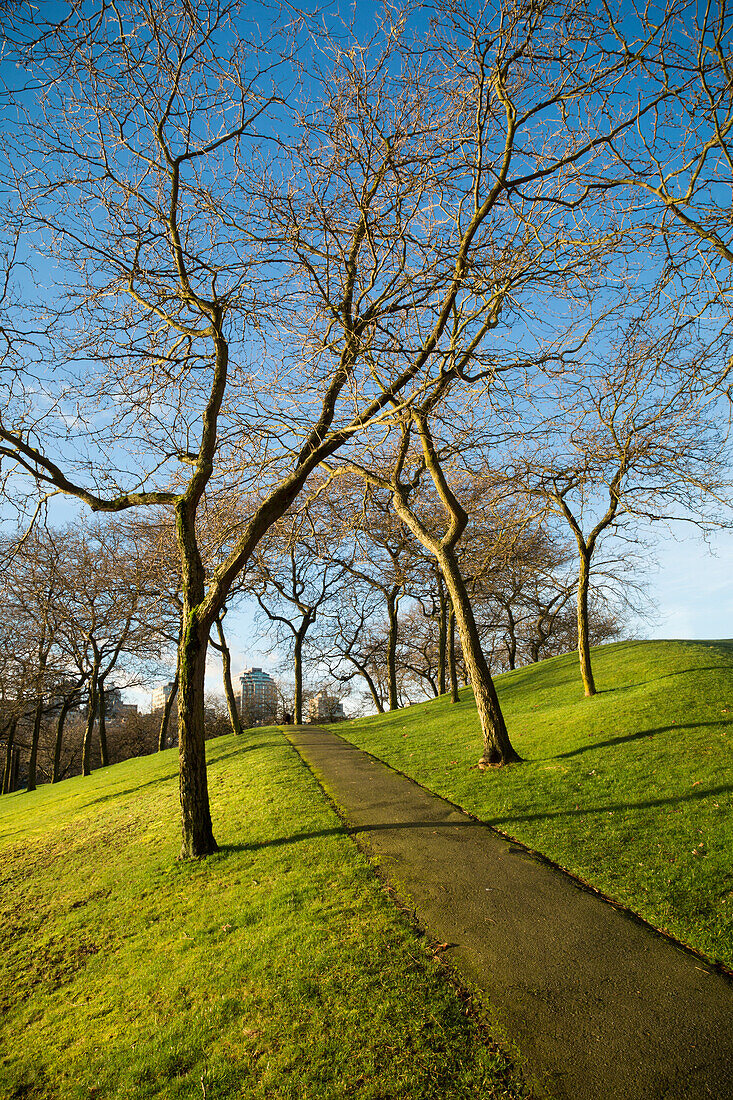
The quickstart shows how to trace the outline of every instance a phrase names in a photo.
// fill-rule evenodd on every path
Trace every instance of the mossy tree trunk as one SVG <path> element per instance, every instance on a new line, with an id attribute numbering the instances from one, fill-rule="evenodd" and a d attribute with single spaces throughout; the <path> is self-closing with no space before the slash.
<path id="1" fill-rule="evenodd" d="M 204 480 L 197 495 L 193 487 L 176 505 L 177 536 L 182 565 L 182 628 L 178 651 L 179 741 L 179 780 L 182 832 L 181 858 L 199 858 L 219 850 L 213 834 L 210 811 L 205 750 L 205 677 L 207 649 L 211 622 L 203 616 L 200 607 L 205 597 L 205 573 L 196 538 L 196 506 L 205 484 Z"/>

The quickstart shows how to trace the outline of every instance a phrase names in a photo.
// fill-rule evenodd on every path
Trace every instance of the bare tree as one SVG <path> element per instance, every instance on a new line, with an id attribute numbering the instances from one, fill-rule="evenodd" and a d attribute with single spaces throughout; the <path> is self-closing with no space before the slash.
<path id="1" fill-rule="evenodd" d="M 725 432 L 720 430 L 706 400 L 707 383 L 696 357 L 687 359 L 674 334 L 653 335 L 635 321 L 601 360 L 585 366 L 580 382 L 553 397 L 560 410 L 545 451 L 534 438 L 531 457 L 517 464 L 518 478 L 533 499 L 541 501 L 568 525 L 578 549 L 577 634 L 581 674 L 586 697 L 596 693 L 590 655 L 590 624 L 588 607 L 593 557 L 605 533 L 632 535 L 634 521 L 690 522 L 702 527 L 724 523 L 729 493 L 729 471 Z"/>
<path id="2" fill-rule="evenodd" d="M 278 641 L 289 640 L 292 645 L 294 685 L 294 720 L 297 725 L 303 723 L 303 658 L 306 639 L 323 606 L 335 590 L 344 582 L 344 566 L 330 563 L 321 556 L 323 531 L 317 528 L 314 515 L 307 509 L 300 514 L 289 515 L 272 528 L 266 541 L 262 542 L 251 563 L 249 574 L 249 584 L 264 615 L 278 630 Z"/>
<path id="3" fill-rule="evenodd" d="M 258 48 L 237 4 L 209 0 L 157 9 L 141 1 L 101 8 L 76 0 L 57 25 L 25 24 L 21 7 L 7 34 L 27 72 L 41 74 L 42 94 L 25 89 L 8 163 L 22 218 L 44 239 L 69 293 L 66 317 L 51 328 L 57 344 L 52 386 L 46 368 L 25 364 L 32 387 L 11 389 L 0 429 L 0 455 L 9 474 L 26 473 L 47 493 L 70 493 L 98 512 L 164 505 L 175 512 L 184 604 L 178 662 L 183 856 L 202 856 L 216 849 L 210 815 L 204 753 L 204 672 L 209 635 L 232 584 L 268 528 L 288 510 L 313 471 L 398 403 L 421 399 L 445 367 L 443 339 L 451 328 L 457 383 L 489 332 L 543 284 L 556 295 L 599 262 L 614 233 L 581 214 L 588 197 L 578 169 L 650 108 L 658 90 L 640 104 L 628 88 L 642 49 L 620 53 L 603 12 L 595 19 L 582 3 L 510 2 L 490 14 L 460 3 L 439 4 L 426 38 L 424 20 L 414 43 L 405 17 L 388 14 L 375 41 L 366 45 L 317 36 L 307 102 L 285 124 L 294 135 L 287 151 L 277 139 L 281 121 L 268 122 L 292 76 L 273 69 L 277 45 Z M 238 466 L 252 505 L 226 559 L 207 582 L 195 522 L 205 491 Z M 245 365 L 258 331 L 264 348 L 257 369 Z M 30 391 L 49 394 L 40 415 Z M 68 452 L 69 422 L 77 460 Z"/>

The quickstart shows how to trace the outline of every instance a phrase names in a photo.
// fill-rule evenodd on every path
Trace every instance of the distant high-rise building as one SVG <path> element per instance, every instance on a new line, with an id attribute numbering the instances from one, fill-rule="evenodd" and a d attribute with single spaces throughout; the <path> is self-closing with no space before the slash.
<path id="1" fill-rule="evenodd" d="M 322 690 L 312 697 L 309 703 L 308 710 L 309 721 L 313 723 L 322 722 L 335 722 L 343 720 L 345 716 L 342 703 L 335 697 Z"/>
<path id="2" fill-rule="evenodd" d="M 171 681 L 166 684 L 160 685 L 152 692 L 152 705 L 151 709 L 153 714 L 161 712 L 164 710 L 168 699 L 175 688 L 175 681 Z"/>
<path id="3" fill-rule="evenodd" d="M 241 687 L 240 698 L 240 709 L 242 721 L 245 726 L 251 726 L 266 725 L 274 723 L 277 719 L 278 702 L 276 685 L 270 676 L 260 668 L 253 667 L 245 670 L 239 678 Z"/>

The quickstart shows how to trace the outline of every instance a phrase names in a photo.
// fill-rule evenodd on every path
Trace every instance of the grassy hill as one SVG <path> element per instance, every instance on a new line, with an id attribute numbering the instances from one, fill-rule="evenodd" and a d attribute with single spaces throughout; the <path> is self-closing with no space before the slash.
<path id="1" fill-rule="evenodd" d="M 220 1100 L 238 1098 L 450 1098 L 454 1099 L 525 1096 L 520 1079 L 447 979 L 429 946 L 409 925 L 342 828 L 307 769 L 277 730 L 209 742 L 211 807 L 222 852 L 200 863 L 176 863 L 179 846 L 177 754 L 173 751 L 111 767 L 90 777 L 0 798 L 0 1096 L 5 1100 L 89 1100 L 93 1098 Z"/>
<path id="2" fill-rule="evenodd" d="M 470 690 L 463 689 L 461 704 L 451 705 L 447 696 L 397 712 L 336 726 L 339 733 L 450 800 L 540 852 L 691 946 L 733 968 L 733 642 L 620 642 L 593 651 L 598 696 L 584 699 L 574 653 L 497 677 L 497 687 L 513 743 L 526 762 L 507 769 L 482 773 L 474 766 L 480 754 L 481 737 Z"/>
<path id="3" fill-rule="evenodd" d="M 277 730 L 265 730 L 209 742 L 210 792 L 220 854 L 199 863 L 179 863 L 177 757 L 173 750 L 41 789 L 0 798 L 0 1094 L 2 1100 L 297 1098 L 301 1100 L 519 1097 L 526 1094 L 519 1076 L 447 980 L 428 943 L 411 928 L 346 834 L 309 772 Z M 497 682 L 514 742 L 526 762 L 499 772 L 479 773 L 480 736 L 470 691 L 456 707 L 444 699 L 337 727 L 338 732 L 546 855 L 706 954 L 733 963 L 733 642 L 616 643 L 594 653 L 600 695 L 584 700 L 573 655 L 504 675 Z"/>

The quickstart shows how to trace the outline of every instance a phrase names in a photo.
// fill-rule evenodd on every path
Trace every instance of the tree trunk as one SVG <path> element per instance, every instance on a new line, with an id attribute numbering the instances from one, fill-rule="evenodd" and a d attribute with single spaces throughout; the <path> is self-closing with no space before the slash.
<path id="1" fill-rule="evenodd" d="M 109 764 L 106 734 L 106 693 L 104 684 L 104 680 L 100 679 L 98 687 L 98 699 L 99 715 L 98 730 L 100 749 L 101 766 L 105 768 Z"/>
<path id="2" fill-rule="evenodd" d="M 389 625 L 388 644 L 388 684 L 389 710 L 393 711 L 399 709 L 397 685 L 396 654 L 398 635 L 398 624 L 397 615 L 400 586 L 395 586 L 389 593 L 387 599 Z"/>
<path id="3" fill-rule="evenodd" d="M 20 767 L 20 749 L 16 747 L 13 752 L 13 756 L 12 763 L 9 788 L 11 793 L 17 789 L 19 779 Z"/>
<path id="4" fill-rule="evenodd" d="M 516 629 L 516 624 L 510 608 L 507 608 L 508 627 L 507 632 L 508 635 L 505 640 L 509 670 L 514 670 L 516 666 L 516 654 L 517 650 Z"/>
<path id="5" fill-rule="evenodd" d="M 521 761 L 511 743 L 490 672 L 482 648 L 468 593 L 459 568 L 454 549 L 440 548 L 438 558 L 453 606 L 465 660 L 473 687 L 476 704 L 483 735 L 484 750 L 479 763 L 480 767 L 497 767 Z"/>
<path id="6" fill-rule="evenodd" d="M 367 684 L 374 703 L 378 713 L 384 713 L 384 707 L 381 699 L 373 680 L 365 668 L 361 665 L 351 656 L 347 655 L 348 658 L 357 669 Z"/>
<path id="7" fill-rule="evenodd" d="M 37 778 L 37 754 L 40 735 L 40 730 L 43 711 L 43 698 L 38 700 L 35 710 L 32 730 L 30 754 L 28 768 L 28 773 L 27 790 L 30 792 L 36 790 Z"/>
<path id="8" fill-rule="evenodd" d="M 438 694 L 442 697 L 446 692 L 447 638 L 447 603 L 444 583 L 438 571 L 437 581 L 439 604 L 438 660 Z"/>
<path id="9" fill-rule="evenodd" d="M 295 683 L 294 694 L 294 723 L 299 726 L 303 721 L 303 684 L 302 661 L 302 645 L 303 639 L 299 632 L 294 635 L 294 679 Z"/>
<path id="10" fill-rule="evenodd" d="M 7 728 L 6 758 L 3 772 L 2 793 L 10 793 L 12 772 L 14 740 L 18 721 L 17 717 L 12 720 Z"/>
<path id="11" fill-rule="evenodd" d="M 231 660 L 230 651 L 226 641 L 220 616 L 217 617 L 216 624 L 222 659 L 222 670 L 224 690 L 232 732 L 237 736 L 243 733 L 231 676 Z"/>
<path id="12" fill-rule="evenodd" d="M 586 697 L 592 697 L 597 693 L 592 670 L 589 637 L 588 610 L 588 599 L 590 572 L 590 554 L 581 552 L 578 585 L 577 604 L 578 648 L 581 675 Z"/>
<path id="13" fill-rule="evenodd" d="M 198 858 L 219 850 L 213 835 L 210 812 L 205 751 L 205 724 L 204 701 L 205 668 L 209 628 L 201 624 L 193 610 L 184 609 L 184 626 L 179 646 L 178 670 L 179 682 L 179 734 L 180 792 L 182 827 L 182 841 L 181 858 Z"/>
<path id="14" fill-rule="evenodd" d="M 82 775 L 88 777 L 91 773 L 91 750 L 93 734 L 98 704 L 98 677 L 99 665 L 95 661 L 89 683 L 89 694 L 87 720 L 82 749 Z"/>
<path id="15" fill-rule="evenodd" d="M 60 765 L 64 731 L 66 718 L 76 696 L 72 695 L 65 698 L 60 712 L 58 717 L 55 738 L 52 783 L 57 783 L 61 777 L 61 770 Z"/>
<path id="16" fill-rule="evenodd" d="M 163 714 L 159 730 L 158 741 L 158 751 L 165 749 L 170 718 L 175 700 L 178 692 L 178 686 L 179 680 L 178 671 L 176 671 L 172 689 L 165 703 Z"/>
<path id="17" fill-rule="evenodd" d="M 451 688 L 451 702 L 455 704 L 460 702 L 456 661 L 455 646 L 455 614 L 451 605 L 449 608 L 448 619 L 448 654 L 449 672 Z"/>

